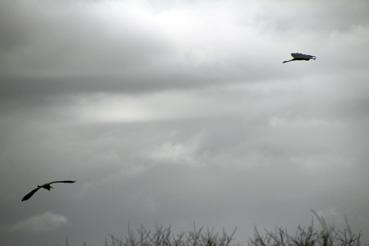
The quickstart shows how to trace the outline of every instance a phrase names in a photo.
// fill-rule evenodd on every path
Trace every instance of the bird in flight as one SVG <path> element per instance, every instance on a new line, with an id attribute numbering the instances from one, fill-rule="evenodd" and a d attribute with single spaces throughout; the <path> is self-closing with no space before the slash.
<path id="1" fill-rule="evenodd" d="M 311 59 L 315 60 L 316 58 L 316 56 L 308 55 L 300 53 L 291 53 L 291 56 L 294 57 L 290 60 L 283 61 L 283 63 L 285 63 L 293 61 L 297 61 L 302 60 L 309 61 Z"/>
<path id="2" fill-rule="evenodd" d="M 54 188 L 51 184 L 60 183 L 74 183 L 77 181 L 69 180 L 64 180 L 60 181 L 54 181 L 47 183 L 46 183 L 42 185 L 37 185 L 37 187 L 31 191 L 22 198 L 22 202 L 27 200 L 31 198 L 38 190 L 42 188 L 50 191 L 50 190 Z"/>

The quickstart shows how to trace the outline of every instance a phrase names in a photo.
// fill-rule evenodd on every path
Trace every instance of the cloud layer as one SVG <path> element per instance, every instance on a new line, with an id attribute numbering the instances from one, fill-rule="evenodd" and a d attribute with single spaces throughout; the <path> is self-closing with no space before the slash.
<path id="1" fill-rule="evenodd" d="M 44 233 L 50 231 L 55 230 L 64 225 L 68 222 L 67 218 L 65 216 L 57 214 L 50 212 L 45 212 L 45 213 L 38 215 L 32 216 L 24 220 L 18 222 L 12 227 L 12 231 L 19 232 L 17 231 L 24 232 L 30 232 L 39 233 L 43 232 Z"/>
<path id="2" fill-rule="evenodd" d="M 340 221 L 345 213 L 356 230 L 369 231 L 367 180 L 369 108 L 368 60 L 369 30 L 368 1 L 262 1 L 254 2 L 237 1 L 69 1 L 0 1 L 0 190 L 1 194 L 0 235 L 8 245 L 18 245 L 26 240 L 31 245 L 49 245 L 61 242 L 68 236 L 77 244 L 85 241 L 98 244 L 110 233 L 120 234 L 129 225 L 171 224 L 179 230 L 192 228 L 193 223 L 217 228 L 238 226 L 241 240 L 246 240 L 255 225 L 271 228 L 278 224 L 293 228 L 311 219 L 310 208 L 325 214 L 333 221 Z M 30 187 L 54 179 L 78 179 L 74 187 L 58 186 L 51 192 L 41 192 L 29 201 L 20 205 L 19 200 Z M 294 51 L 317 55 L 316 61 L 281 64 Z M 20 237 L 16 232 L 38 232 Z"/>

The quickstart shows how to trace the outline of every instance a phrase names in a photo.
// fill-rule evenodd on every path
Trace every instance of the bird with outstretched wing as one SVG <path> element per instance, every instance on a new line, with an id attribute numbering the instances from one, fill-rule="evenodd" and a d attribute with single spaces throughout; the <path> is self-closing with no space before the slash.
<path id="1" fill-rule="evenodd" d="M 283 61 L 282 63 L 285 63 L 293 61 L 308 61 L 312 59 L 313 60 L 317 59 L 316 58 L 316 56 L 309 55 L 300 53 L 291 53 L 292 59 Z"/>
<path id="2" fill-rule="evenodd" d="M 25 201 L 31 198 L 38 190 L 42 188 L 50 191 L 53 187 L 54 188 L 51 184 L 60 183 L 74 183 L 77 181 L 71 180 L 63 180 L 59 181 L 53 181 L 48 183 L 42 184 L 44 185 L 39 185 L 34 189 L 32 190 L 22 198 L 22 201 Z"/>

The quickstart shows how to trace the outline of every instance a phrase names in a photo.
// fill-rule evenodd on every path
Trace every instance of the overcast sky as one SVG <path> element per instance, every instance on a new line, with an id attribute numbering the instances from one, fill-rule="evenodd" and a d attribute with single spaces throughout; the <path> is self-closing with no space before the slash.
<path id="1" fill-rule="evenodd" d="M 127 226 L 135 227 L 141 224 L 150 227 L 156 224 L 172 225 L 176 232 L 191 229 L 194 223 L 218 229 L 238 227 L 237 239 L 244 243 L 252 233 L 254 225 L 271 229 L 280 224 L 292 230 L 299 224 L 308 224 L 312 218 L 311 208 L 340 226 L 346 214 L 354 230 L 363 232 L 369 241 L 369 150 L 369 0 L 323 1 L 262 0 L 258 1 L 228 0 L 147 1 L 89 0 L 58 1 L 48 0 L 0 0 L 0 203 L 0 237 L 5 246 L 24 245 L 37 246 L 62 244 L 67 236 L 74 246 L 86 242 L 101 246 L 109 234 L 121 235 L 127 231 Z M 34 186 L 54 179 L 76 179 L 77 184 L 58 184 L 52 192 L 41 191 L 28 201 L 21 204 L 20 199 Z M 284 59 L 290 59 L 290 52 L 301 52 L 317 56 L 317 61 L 282 63 Z"/>

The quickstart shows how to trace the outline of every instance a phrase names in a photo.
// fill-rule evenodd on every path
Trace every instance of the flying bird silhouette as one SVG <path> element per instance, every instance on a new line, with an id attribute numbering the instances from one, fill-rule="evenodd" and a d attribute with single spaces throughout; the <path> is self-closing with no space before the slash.
<path id="1" fill-rule="evenodd" d="M 315 60 L 316 58 L 316 56 L 308 55 L 300 53 L 291 53 L 291 56 L 294 57 L 290 60 L 283 61 L 283 63 L 285 63 L 293 61 L 297 61 L 302 60 L 309 61 L 311 59 Z"/>
<path id="2" fill-rule="evenodd" d="M 37 185 L 37 187 L 31 191 L 22 198 L 22 202 L 27 200 L 31 198 L 38 190 L 42 188 L 50 191 L 50 190 L 54 188 L 51 184 L 58 183 L 74 183 L 77 181 L 69 180 L 64 180 L 60 181 L 54 181 L 47 183 L 46 183 L 42 185 Z"/>

